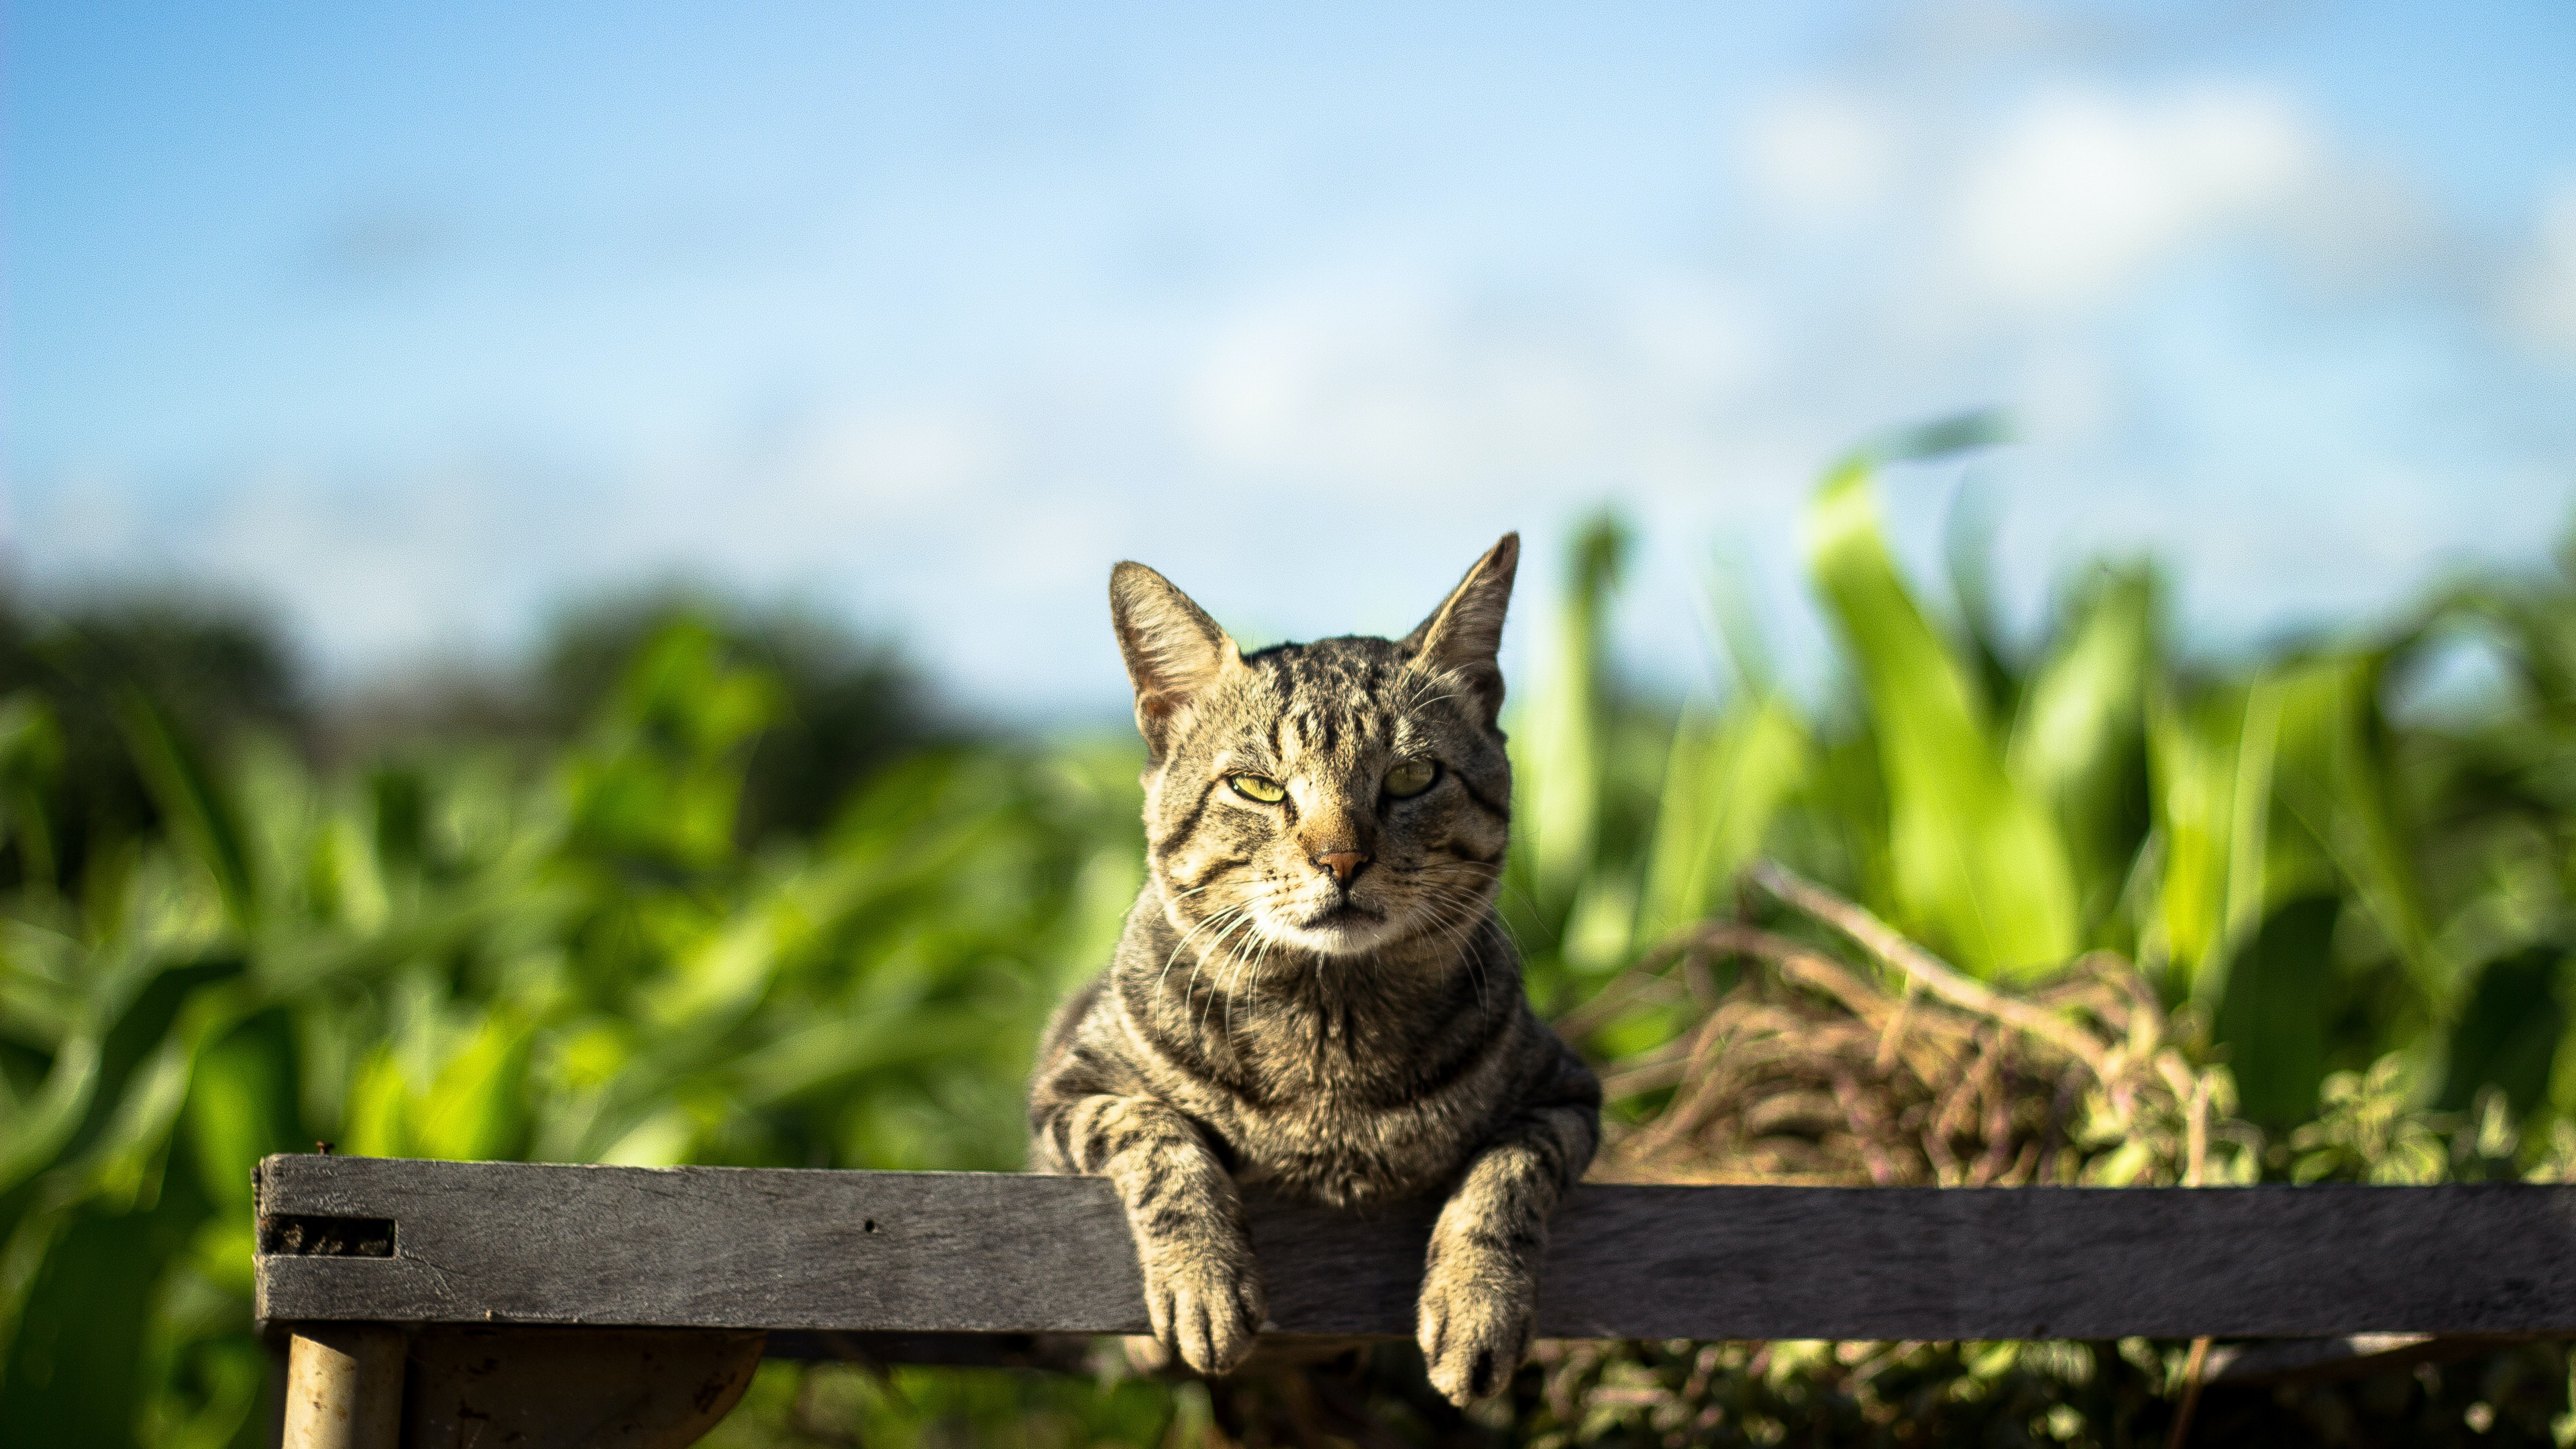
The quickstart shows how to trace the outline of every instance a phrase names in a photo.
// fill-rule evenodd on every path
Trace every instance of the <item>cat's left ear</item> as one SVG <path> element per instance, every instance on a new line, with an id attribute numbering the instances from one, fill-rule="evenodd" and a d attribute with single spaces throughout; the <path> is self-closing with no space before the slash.
<path id="1" fill-rule="evenodd" d="M 1241 667 L 1237 644 L 1190 598 L 1153 569 L 1131 561 L 1118 563 L 1112 571 L 1110 590 L 1113 623 L 1122 655 L 1136 695 L 1136 719 L 1154 757 L 1161 758 L 1174 727 L 1193 698 L 1229 667 Z"/>
<path id="2" fill-rule="evenodd" d="M 1456 678 L 1479 703 L 1482 723 L 1490 726 L 1498 716 L 1505 692 L 1497 655 L 1519 554 L 1519 537 L 1516 532 L 1505 534 L 1468 572 L 1446 601 L 1401 643 L 1421 664 Z"/>

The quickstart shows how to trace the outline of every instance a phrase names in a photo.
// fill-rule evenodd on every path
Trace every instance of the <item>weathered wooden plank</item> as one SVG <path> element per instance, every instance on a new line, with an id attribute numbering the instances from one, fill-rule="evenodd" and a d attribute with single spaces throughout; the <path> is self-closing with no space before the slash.
<path id="1" fill-rule="evenodd" d="M 835 1172 L 707 1168 L 645 1169 L 283 1156 L 262 1164 L 262 1217 L 391 1219 L 397 1226 L 391 1257 L 268 1254 L 260 1259 L 260 1316 L 271 1320 L 358 1319 L 399 1322 L 503 1322 L 1001 1333 L 1054 1330 L 1117 1331 L 1143 1323 L 1141 1285 L 1119 1207 L 1105 1184 L 1003 1174 Z"/>
<path id="2" fill-rule="evenodd" d="M 2414 1188 L 2082 1189 L 1962 1190 L 1584 1186 L 1559 1215 L 1543 1285 L 1540 1332 L 1551 1337 L 1768 1338 L 2291 1337 L 2375 1333 L 2576 1335 L 2576 1188 L 2508 1184 Z M 1103 1181 L 1010 1175 L 470 1164 L 298 1156 L 270 1158 L 261 1168 L 263 1217 L 300 1219 L 295 1233 L 264 1234 L 258 1297 L 264 1319 L 617 1324 L 864 1333 L 1124 1333 L 1144 1330 L 1140 1283 L 1120 1209 Z M 1409 1336 L 1429 1204 L 1358 1216 L 1264 1203 L 1254 1217 L 1279 1332 Z M 392 1255 L 368 1257 L 381 1236 L 367 1223 L 337 1233 L 325 1219 L 391 1220 Z"/>

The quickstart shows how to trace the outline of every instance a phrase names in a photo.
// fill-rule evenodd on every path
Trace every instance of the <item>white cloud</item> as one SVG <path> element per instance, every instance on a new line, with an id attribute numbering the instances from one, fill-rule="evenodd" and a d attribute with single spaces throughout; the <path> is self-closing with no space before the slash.
<path id="1" fill-rule="evenodd" d="M 2014 420 L 2023 436 L 2051 448 L 2098 445 L 2120 419 L 2121 387 L 2109 360 L 2097 346 L 2060 342 L 2037 348 L 2023 359 L 2012 392 L 2017 405 Z"/>
<path id="2" fill-rule="evenodd" d="M 1220 326 L 1184 384 L 1180 417 L 1203 465 L 1224 471 L 1304 475 L 1357 487 L 1528 484 L 1578 473 L 1594 485 L 1631 479 L 1681 433 L 1698 435 L 1710 410 L 1736 396 L 1768 357 L 1756 309 L 1740 292 L 1709 279 L 1665 277 L 1612 293 L 1469 297 L 1421 287 L 1326 287 L 1255 305 Z"/>
<path id="3" fill-rule="evenodd" d="M 2519 333 L 2544 346 L 2576 353 L 2576 179 L 2561 182 L 2544 205 L 2537 236 L 2528 255 L 2507 284 L 2505 308 L 2508 321 Z"/>
<path id="4" fill-rule="evenodd" d="M 987 485 L 1001 475 L 1011 460 L 1008 436 L 1002 420 L 975 409 L 947 406 L 869 413 L 835 421 L 814 429 L 799 471 L 808 485 L 830 499 L 867 507 L 925 503 Z"/>
<path id="5" fill-rule="evenodd" d="M 512 485 L 496 472 L 462 466 L 433 469 L 404 486 L 338 490 L 302 473 L 271 473 L 180 528 L 161 527 L 153 544 L 183 573 L 261 589 L 281 600 L 325 659 L 387 658 L 453 652 L 507 641 L 533 602 L 528 585 L 533 569 L 579 535 L 590 510 L 565 506 L 559 490 Z"/>
<path id="6" fill-rule="evenodd" d="M 1439 476 L 1506 458 L 1560 453 L 1593 430 L 1593 397 L 1563 339 L 1544 338 L 1518 318 L 1478 317 L 1424 292 L 1372 287 L 1297 297 L 1258 306 L 1222 329 L 1184 402 L 1190 427 L 1213 461 L 1238 468 L 1302 470 L 1376 478 Z"/>
<path id="7" fill-rule="evenodd" d="M 1045 565 L 1053 552 L 1070 549 L 1087 563 L 1110 547 L 1077 510 L 1029 492 L 1011 468 L 1013 442 L 990 413 L 969 407 L 928 406 L 818 414 L 736 447 L 675 461 L 611 485 L 520 459 L 463 460 L 356 478 L 273 468 L 206 497 L 140 510 L 133 481 L 77 476 L 24 497 L 13 549 L 42 584 L 172 580 L 246 589 L 277 602 L 321 660 L 338 670 L 374 671 L 431 656 L 508 651 L 565 596 L 667 573 L 765 593 L 787 590 L 817 595 L 919 638 L 937 635 L 940 613 L 977 594 L 1028 606 L 1031 587 L 1061 582 Z M 1007 688 L 1007 659 L 991 658 L 965 670 L 982 686 Z"/>
<path id="8" fill-rule="evenodd" d="M 1775 97 L 1752 116 L 1743 134 L 1738 160 L 1756 197 L 1792 221 L 1834 222 L 1863 214 L 1886 198 L 1898 161 L 1897 138 L 1886 116 L 1856 93 L 1840 88 L 1812 88 Z"/>
<path id="9" fill-rule="evenodd" d="M 11 497 L 5 538 L 11 563 L 43 575 L 81 574 L 128 558 L 145 540 L 150 527 L 130 482 L 107 469 L 86 467 L 61 480 L 46 498 Z"/>
<path id="10" fill-rule="evenodd" d="M 613 560 L 664 560 L 747 579 L 792 580 L 847 571 L 861 558 L 907 564 L 917 556 L 894 541 L 938 534 L 966 517 L 993 523 L 1002 493 L 1015 481 L 1020 438 L 997 410 L 944 401 L 822 411 L 791 420 L 768 435 L 667 462 L 621 500 L 596 547 L 604 568 Z"/>
<path id="11" fill-rule="evenodd" d="M 2021 106 L 1988 150 L 1970 163 L 1958 190 L 1950 229 L 1960 268 L 1996 300 L 2034 310 L 2074 309 L 2108 298 L 2196 242 L 2279 213 L 2326 174 L 2326 145 L 2305 112 L 2277 90 L 2256 86 L 2210 87 L 2163 96 L 2124 96 L 2092 86 L 2044 91 Z"/>

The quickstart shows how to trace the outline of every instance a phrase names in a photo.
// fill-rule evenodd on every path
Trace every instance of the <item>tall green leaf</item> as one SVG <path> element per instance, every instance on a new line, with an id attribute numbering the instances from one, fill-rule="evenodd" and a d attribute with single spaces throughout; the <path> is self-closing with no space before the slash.
<path id="1" fill-rule="evenodd" d="M 1981 975 L 2041 971 L 2069 957 L 2078 946 L 2076 892 L 2063 843 L 2045 808 L 2007 775 L 1983 697 L 1965 668 L 1925 617 L 1884 543 L 1871 460 L 1862 457 L 1835 469 L 1815 495 L 1807 515 L 1808 564 L 1857 673 L 1887 779 L 1896 913 L 1902 922 Z"/>
<path id="2" fill-rule="evenodd" d="M 57 879 L 56 834 L 47 799 L 63 767 L 64 744 L 55 711 L 34 691 L 22 691 L 0 700 L 0 847 L 15 846 L 21 879 L 34 887 L 51 887 Z"/>
<path id="3" fill-rule="evenodd" d="M 1616 519 L 1606 514 L 1591 519 L 1579 533 L 1557 612 L 1549 622 L 1538 682 L 1522 712 L 1514 735 L 1516 790 L 1524 805 L 1516 813 L 1516 855 L 1528 860 L 1527 887 L 1542 913 L 1556 920 L 1570 907 L 1595 862 L 1600 841 L 1606 741 L 1608 612 L 1627 550 L 1627 535 Z"/>
<path id="4" fill-rule="evenodd" d="M 2442 1108 L 2468 1109 L 2484 1086 L 2502 1087 L 2512 1112 L 2522 1115 L 2547 1103 L 2558 1059 L 2573 1017 L 2568 1000 L 2570 953 L 2563 944 L 2541 942 L 2485 964 L 2458 1018 L 2445 1053 L 2445 1081 L 2435 1100 Z"/>
<path id="5" fill-rule="evenodd" d="M 137 689 L 127 688 L 118 697 L 117 717 L 133 759 L 175 835 L 216 883 L 230 918 L 237 927 L 248 927 L 257 913 L 259 891 L 244 831 L 226 783 L 151 701 Z"/>
<path id="6" fill-rule="evenodd" d="M 2281 751 L 2275 774 L 2280 805 L 2302 825 L 2407 967 L 2416 986 L 2437 1016 L 2449 1017 L 2458 985 L 2450 963 L 2436 945 L 2418 885 L 2409 823 L 2402 818 L 2388 751 L 2388 732 L 2379 701 L 2387 655 L 2374 648 L 2302 662 L 2282 676 Z"/>
<path id="7" fill-rule="evenodd" d="M 2057 636 L 2027 685 L 2006 752 L 2006 771 L 2022 791 L 2049 805 L 2074 874 L 2087 935 L 2100 944 L 2126 944 L 2104 932 L 2129 880 L 2146 830 L 2145 713 L 2150 682 L 2159 666 L 2154 637 L 2154 583 L 2146 569 L 2099 571 L 2063 606 Z"/>
<path id="8" fill-rule="evenodd" d="M 2216 1015 L 2217 1039 L 2227 1047 L 2243 1114 L 2269 1128 L 2281 1130 L 2314 1114 L 2327 1068 L 2327 1025 L 2323 1009 L 2333 974 L 2332 945 L 2342 902 L 2335 894 L 2324 892 L 2291 900 L 2265 917 L 2232 962 Z"/>
<path id="9" fill-rule="evenodd" d="M 1725 893 L 1736 872 L 1762 853 L 1776 818 L 1807 783 L 1811 746 L 1804 727 L 1783 698 L 1767 696 L 1738 705 L 1713 723 L 1686 716 L 1676 727 L 1651 844 L 1635 939 L 1646 944 L 1725 908 Z"/>
<path id="10" fill-rule="evenodd" d="M 2185 693 L 2161 688 L 2150 695 L 2148 731 L 2161 883 L 2141 953 L 2166 967 L 2176 988 L 2214 1009 L 2225 989 L 2227 960 L 2260 923 L 2270 886 L 2266 870 L 2274 759 L 2278 737 L 2280 693 L 2276 683 L 2262 681 Z"/>
<path id="11" fill-rule="evenodd" d="M 516 1011 L 503 1007 L 492 1010 L 465 1044 L 441 1068 L 426 1093 L 413 1103 L 414 1139 L 419 1155 L 450 1160 L 488 1160 L 513 1156 L 526 1132 L 526 1082 L 532 1030 Z"/>

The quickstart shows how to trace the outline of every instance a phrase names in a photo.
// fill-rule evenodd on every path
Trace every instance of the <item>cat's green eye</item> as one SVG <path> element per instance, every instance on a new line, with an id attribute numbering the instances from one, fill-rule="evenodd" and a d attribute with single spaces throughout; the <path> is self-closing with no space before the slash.
<path id="1" fill-rule="evenodd" d="M 1257 774 L 1237 774 L 1229 777 L 1228 784 L 1240 795 L 1260 803 L 1277 803 L 1284 798 L 1285 790 L 1278 782 Z"/>
<path id="2" fill-rule="evenodd" d="M 1428 789 L 1437 779 L 1438 767 L 1435 762 L 1423 760 L 1402 762 L 1389 772 L 1384 781 L 1385 792 L 1390 797 L 1400 799 L 1416 796 Z"/>

